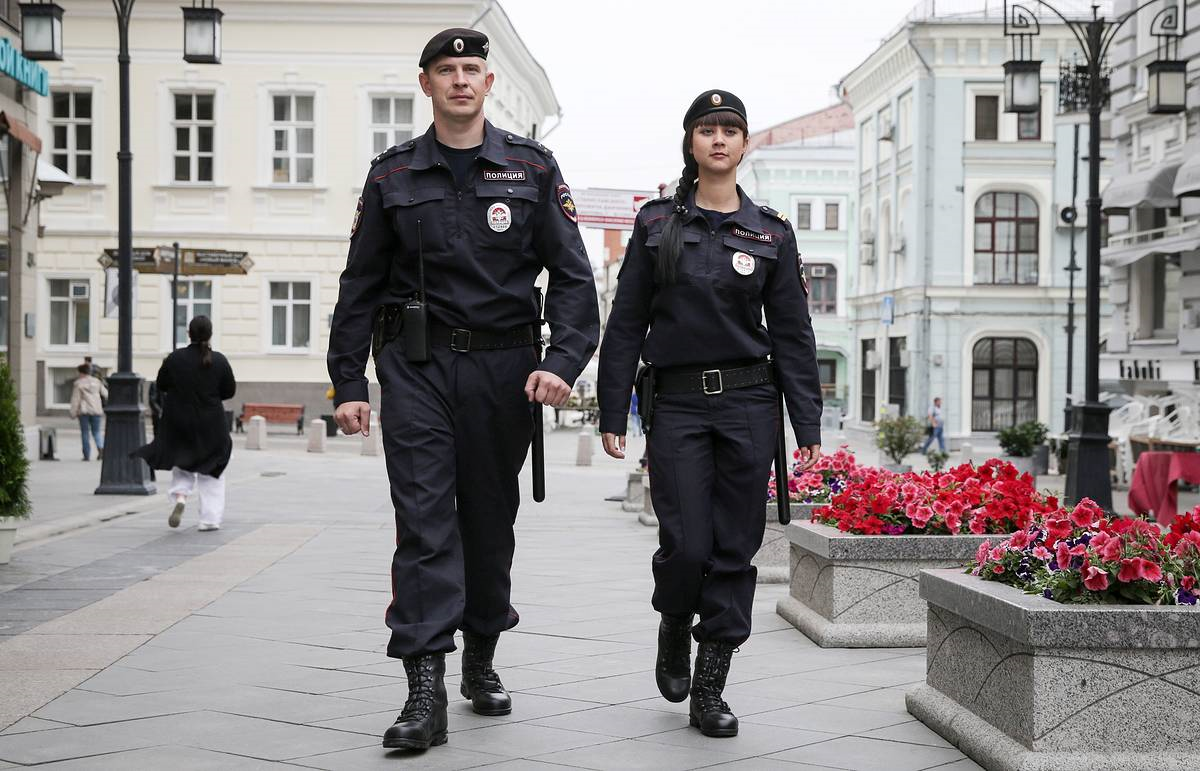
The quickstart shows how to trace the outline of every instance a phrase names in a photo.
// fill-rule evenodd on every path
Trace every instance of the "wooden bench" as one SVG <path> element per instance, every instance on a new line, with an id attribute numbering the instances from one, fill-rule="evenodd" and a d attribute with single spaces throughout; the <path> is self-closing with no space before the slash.
<path id="1" fill-rule="evenodd" d="M 303 434 L 305 429 L 304 420 L 305 407 L 301 404 L 244 403 L 242 413 L 236 420 L 236 431 L 240 433 L 244 432 L 244 423 L 254 416 L 261 416 L 269 423 L 296 425 L 298 434 Z"/>

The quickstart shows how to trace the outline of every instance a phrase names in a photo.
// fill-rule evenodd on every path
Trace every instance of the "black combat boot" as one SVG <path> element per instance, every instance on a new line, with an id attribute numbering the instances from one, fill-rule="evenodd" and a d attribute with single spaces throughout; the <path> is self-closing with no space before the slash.
<path id="1" fill-rule="evenodd" d="M 407 677 L 409 695 L 402 711 L 393 725 L 384 734 L 383 747 L 421 750 L 447 743 L 447 695 L 444 684 L 445 664 L 444 655 L 439 653 L 402 658 Z"/>
<path id="2" fill-rule="evenodd" d="M 493 668 L 493 656 L 499 635 L 481 635 L 463 630 L 464 647 L 462 658 L 462 677 L 460 689 L 462 696 L 472 702 L 473 711 L 480 715 L 490 716 L 509 715 L 512 709 L 511 698 Z"/>
<path id="3" fill-rule="evenodd" d="M 697 655 L 695 673 L 692 681 L 689 720 L 691 726 L 699 728 L 702 734 L 711 737 L 732 737 L 738 734 L 738 720 L 722 697 L 729 669 L 734 646 L 728 643 L 710 641 L 700 643 Z"/>
<path id="4" fill-rule="evenodd" d="M 656 680 L 660 693 L 670 702 L 682 702 L 688 697 L 691 681 L 691 628 L 693 616 L 674 616 L 663 613 L 661 618 L 658 634 L 658 645 L 656 669 Z"/>

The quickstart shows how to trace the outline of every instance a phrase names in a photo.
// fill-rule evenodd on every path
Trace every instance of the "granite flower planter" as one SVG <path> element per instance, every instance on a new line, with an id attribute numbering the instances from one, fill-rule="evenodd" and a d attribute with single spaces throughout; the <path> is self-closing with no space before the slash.
<path id="1" fill-rule="evenodd" d="M 918 647 L 926 644 L 926 607 L 917 590 L 921 570 L 962 566 L 972 560 L 980 543 L 990 537 L 970 535 L 854 535 L 823 524 L 795 521 L 785 529 L 790 545 L 790 595 L 778 601 L 777 613 L 822 647 Z"/>
<path id="2" fill-rule="evenodd" d="M 790 543 L 786 534 L 786 526 L 779 524 L 777 505 L 775 501 L 769 501 L 766 508 L 766 528 L 762 545 L 752 560 L 752 564 L 758 568 L 757 583 L 787 583 L 790 575 Z M 810 521 L 814 509 L 819 508 L 821 504 L 810 504 L 790 502 L 790 513 L 793 521 Z"/>
<path id="3" fill-rule="evenodd" d="M 1073 771 L 1153 769 L 1177 771 L 1200 768 L 1200 724 L 1190 718 L 1200 709 L 1200 610 L 1190 606 L 1064 605 L 997 582 L 984 581 L 959 571 L 935 570 L 921 575 L 920 596 L 928 602 L 927 681 L 906 697 L 909 712 L 990 771 Z"/>

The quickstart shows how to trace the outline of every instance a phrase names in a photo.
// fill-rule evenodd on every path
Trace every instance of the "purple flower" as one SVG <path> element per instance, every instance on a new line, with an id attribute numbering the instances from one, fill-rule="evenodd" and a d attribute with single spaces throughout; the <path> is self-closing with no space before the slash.
<path id="1" fill-rule="evenodd" d="M 1197 602 L 1197 595 L 1185 589 L 1180 588 L 1177 593 L 1177 603 L 1182 604 L 1195 605 Z"/>
<path id="2" fill-rule="evenodd" d="M 1058 571 L 1059 567 L 1056 559 L 1052 558 L 1048 564 L 1048 568 L 1052 571 Z"/>
<path id="3" fill-rule="evenodd" d="M 1053 599 L 1053 595 L 1051 589 L 1047 588 L 1042 592 L 1043 596 L 1047 599 Z"/>
<path id="4" fill-rule="evenodd" d="M 886 534 L 895 535 L 903 534 L 906 528 L 904 525 L 894 524 L 896 525 L 888 525 L 883 528 L 883 530 Z"/>

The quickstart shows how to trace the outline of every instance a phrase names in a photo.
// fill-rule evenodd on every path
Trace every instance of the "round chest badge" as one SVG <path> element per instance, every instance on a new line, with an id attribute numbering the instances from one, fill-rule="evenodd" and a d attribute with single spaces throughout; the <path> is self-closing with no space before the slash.
<path id="1" fill-rule="evenodd" d="M 487 217 L 487 221 L 490 228 L 495 232 L 505 232 L 511 227 L 511 213 L 509 207 L 504 203 L 498 202 L 493 204 L 488 208 Z"/>
<path id="2" fill-rule="evenodd" d="M 737 252 L 733 255 L 732 262 L 733 269 L 740 275 L 747 276 L 754 272 L 756 265 L 753 257 L 743 252 Z"/>

